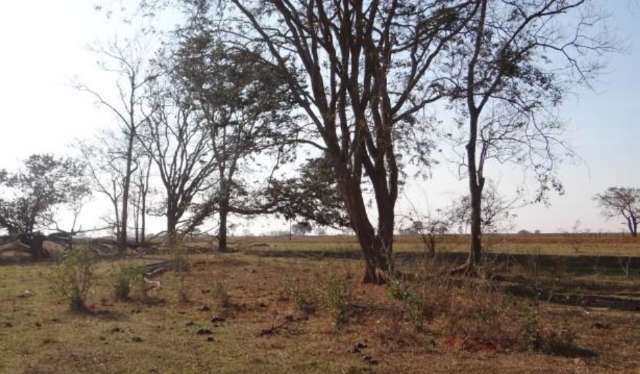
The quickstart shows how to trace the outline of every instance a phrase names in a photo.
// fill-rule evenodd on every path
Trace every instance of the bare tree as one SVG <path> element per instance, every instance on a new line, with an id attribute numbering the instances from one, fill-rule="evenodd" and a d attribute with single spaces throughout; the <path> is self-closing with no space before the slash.
<path id="1" fill-rule="evenodd" d="M 147 120 L 141 108 L 143 101 L 144 87 L 157 76 L 149 72 L 147 62 L 141 52 L 146 49 L 137 40 L 130 40 L 124 43 L 116 41 L 108 46 L 97 51 L 104 60 L 100 64 L 102 69 L 115 75 L 115 85 L 119 96 L 115 99 L 111 99 L 106 95 L 83 84 L 78 85 L 78 89 L 89 94 L 95 98 L 98 104 L 106 108 L 116 118 L 125 143 L 124 152 L 125 165 L 122 183 L 121 202 L 118 236 L 118 241 L 122 252 L 126 246 L 129 215 L 131 180 L 136 168 L 135 150 L 138 128 Z"/>
<path id="2" fill-rule="evenodd" d="M 117 151 L 117 135 L 113 134 L 105 134 L 99 137 L 97 144 L 81 143 L 79 147 L 81 153 L 87 164 L 87 168 L 93 185 L 94 190 L 108 198 L 112 208 L 112 214 L 111 218 L 106 219 L 106 223 L 113 227 L 113 232 L 116 238 L 120 238 L 120 210 L 123 187 L 125 161 L 122 157 L 122 152 Z"/>
<path id="3" fill-rule="evenodd" d="M 462 115 L 460 124 L 466 131 L 466 158 L 464 164 L 467 170 L 471 211 L 471 240 L 467 263 L 456 270 L 469 271 L 481 260 L 482 206 L 486 170 L 488 159 L 502 163 L 509 162 L 532 169 L 539 185 L 538 202 L 551 189 L 562 190 L 562 186 L 554 173 L 557 162 L 567 149 L 560 136 L 562 127 L 553 111 L 562 101 L 564 93 L 573 85 L 588 82 L 602 67 L 594 57 L 614 49 L 608 38 L 596 30 L 603 17 L 592 12 L 588 0 L 537 0 L 522 2 L 517 1 L 475 0 L 477 6 L 472 18 L 458 38 L 447 65 L 453 77 L 449 80 L 455 101 L 459 99 Z"/>
<path id="4" fill-rule="evenodd" d="M 427 129 L 415 117 L 423 108 L 443 96 L 435 66 L 441 54 L 466 23 L 469 12 L 475 7 L 467 1 L 390 1 L 386 2 L 353 0 L 340 2 L 325 0 L 292 2 L 287 0 L 253 1 L 230 0 L 242 15 L 238 34 L 265 45 L 273 61 L 285 75 L 295 100 L 312 123 L 312 128 L 302 140 L 323 150 L 334 168 L 339 190 L 365 258 L 364 283 L 383 283 L 393 271 L 392 253 L 395 222 L 395 204 L 398 196 L 400 169 L 397 145 L 406 135 Z M 372 225 L 363 191 L 363 182 L 368 182 L 375 198 L 378 225 Z"/>
<path id="5" fill-rule="evenodd" d="M 638 219 L 640 219 L 640 189 L 628 187 L 609 187 L 605 192 L 595 195 L 594 200 L 596 200 L 602 209 L 602 214 L 606 217 L 610 218 L 622 216 L 624 219 L 630 233 L 633 237 L 637 237 L 637 233 Z"/>

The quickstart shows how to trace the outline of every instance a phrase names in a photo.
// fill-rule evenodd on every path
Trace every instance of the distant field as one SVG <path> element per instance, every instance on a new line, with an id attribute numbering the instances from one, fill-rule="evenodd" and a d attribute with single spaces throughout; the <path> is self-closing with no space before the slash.
<path id="1" fill-rule="evenodd" d="M 529 235 L 515 234 L 495 234 L 483 236 L 485 250 L 489 252 L 508 254 L 543 255 L 584 256 L 625 256 L 640 257 L 640 238 L 634 238 L 628 235 L 618 234 L 533 234 Z M 356 238 L 352 236 L 293 236 L 291 241 L 287 235 L 280 237 L 238 237 L 234 240 L 241 246 L 258 245 L 262 243 L 267 243 L 274 249 L 283 250 L 294 249 L 298 250 L 341 251 L 358 251 L 359 247 Z M 437 250 L 444 252 L 466 252 L 468 244 L 468 235 L 444 235 L 437 238 Z M 405 235 L 396 237 L 393 248 L 399 252 L 407 251 L 414 252 L 424 251 L 424 244 L 419 236 L 412 236 Z"/>

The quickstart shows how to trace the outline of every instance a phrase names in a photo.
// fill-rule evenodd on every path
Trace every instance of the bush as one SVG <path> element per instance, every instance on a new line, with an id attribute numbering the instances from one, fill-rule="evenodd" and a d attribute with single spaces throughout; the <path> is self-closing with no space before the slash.
<path id="1" fill-rule="evenodd" d="M 352 296 L 351 291 L 351 284 L 348 279 L 348 277 L 343 277 L 333 276 L 326 282 L 325 297 L 325 304 L 330 313 L 331 316 L 334 321 L 336 329 L 340 329 L 347 321 L 348 317 L 348 310 L 351 303 Z"/>
<path id="2" fill-rule="evenodd" d="M 74 311 L 83 311 L 87 310 L 86 301 L 95 280 L 95 269 L 96 257 L 94 253 L 85 249 L 75 249 L 63 257 L 61 261 L 55 270 L 53 282 L 54 291 L 69 302 L 70 309 Z"/>
<path id="3" fill-rule="evenodd" d="M 298 310 L 304 313 L 309 314 L 313 313 L 316 309 L 317 301 L 318 297 L 314 289 L 300 285 L 303 283 L 295 279 L 287 279 L 284 283 L 284 291 L 289 299 L 291 299 Z"/>
<path id="4" fill-rule="evenodd" d="M 391 299 L 398 301 L 402 304 L 403 313 L 410 319 L 416 329 L 417 330 L 421 330 L 423 326 L 426 308 L 426 303 L 423 297 L 420 295 L 406 283 L 398 279 L 393 279 L 387 285 L 387 290 Z"/>
<path id="5" fill-rule="evenodd" d="M 146 297 L 144 282 L 144 277 L 143 268 L 134 266 L 123 266 L 118 270 L 114 284 L 114 295 L 117 300 L 125 301 L 130 299 L 131 294 L 136 288 Z"/>

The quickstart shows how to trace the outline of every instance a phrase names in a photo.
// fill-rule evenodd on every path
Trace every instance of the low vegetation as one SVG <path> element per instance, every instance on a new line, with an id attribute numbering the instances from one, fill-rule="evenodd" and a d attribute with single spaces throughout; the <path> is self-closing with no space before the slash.
<path id="1" fill-rule="evenodd" d="M 283 245 L 275 239 L 258 248 L 249 241 L 233 242 L 238 251 L 225 255 L 183 254 L 191 270 L 187 272 L 166 271 L 146 281 L 139 271 L 147 265 L 173 260 L 173 255 L 149 255 L 138 259 L 98 260 L 80 250 L 65 257 L 60 264 L 44 262 L 26 265 L 5 265 L 0 268 L 0 349 L 5 353 L 0 361 L 0 373 L 62 372 L 165 372 L 198 373 L 218 368 L 220 372 L 294 372 L 298 373 L 399 372 L 481 372 L 499 370 L 506 372 L 571 372 L 587 370 L 594 372 L 633 372 L 639 368 L 640 333 L 631 327 L 637 323 L 636 308 L 640 308 L 640 285 L 636 266 L 628 279 L 616 263 L 600 263 L 600 272 L 582 272 L 569 261 L 563 273 L 541 260 L 536 271 L 526 262 L 498 257 L 483 272 L 493 277 L 467 278 L 447 275 L 456 255 L 440 252 L 435 259 L 407 249 L 399 251 L 399 276 L 383 287 L 364 285 L 356 275 L 360 259 L 351 255 L 346 240 L 322 238 L 325 247 L 308 253 L 308 246 Z M 162 285 L 149 289 L 145 301 L 138 296 L 151 281 Z M 63 294 L 51 288 L 54 281 L 67 285 Z M 596 295 L 610 304 L 591 304 Z M 626 299 L 628 306 L 611 301 Z M 84 313 L 70 312 L 71 305 Z"/>

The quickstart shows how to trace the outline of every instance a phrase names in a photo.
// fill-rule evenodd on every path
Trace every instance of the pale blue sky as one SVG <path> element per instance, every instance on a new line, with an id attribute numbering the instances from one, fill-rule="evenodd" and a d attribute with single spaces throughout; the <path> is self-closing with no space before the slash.
<path id="1" fill-rule="evenodd" d="M 13 168 L 29 154 L 37 152 L 66 153 L 74 138 L 89 138 L 99 129 L 108 127 L 113 119 L 97 108 L 89 97 L 71 88 L 71 82 L 75 77 L 98 88 L 110 89 L 109 78 L 99 73 L 95 63 L 97 57 L 86 48 L 89 44 L 110 39 L 117 33 L 115 20 L 109 21 L 94 9 L 95 2 L 86 0 L 42 0 L 38 1 L 0 1 L 0 46 L 2 50 L 0 61 L 0 125 L 2 132 L 0 139 L 0 168 Z M 585 229 L 618 231 L 624 229 L 618 220 L 608 221 L 601 217 L 591 196 L 611 185 L 640 186 L 640 176 L 636 166 L 640 159 L 640 120 L 638 114 L 640 107 L 640 31 L 640 4 L 630 0 L 612 0 L 599 2 L 611 13 L 611 22 L 628 47 L 626 53 L 610 57 L 606 73 L 595 86 L 596 91 L 581 89 L 565 103 L 561 115 L 569 123 L 568 140 L 584 162 L 564 165 L 560 172 L 567 192 L 565 196 L 552 198 L 550 208 L 538 206 L 518 210 L 517 228 L 553 231 L 571 228 L 577 219 Z M 465 182 L 457 179 L 455 165 L 443 164 L 433 169 L 433 179 L 411 184 L 406 193 L 416 206 L 423 209 L 447 205 L 451 198 L 464 191 Z M 506 194 L 513 193 L 519 180 L 520 172 L 501 169 L 492 174 Z M 85 227 L 97 223 L 97 217 L 105 213 L 106 206 L 96 198 L 84 213 Z M 409 205 L 404 201 L 399 201 L 400 213 Z"/>

